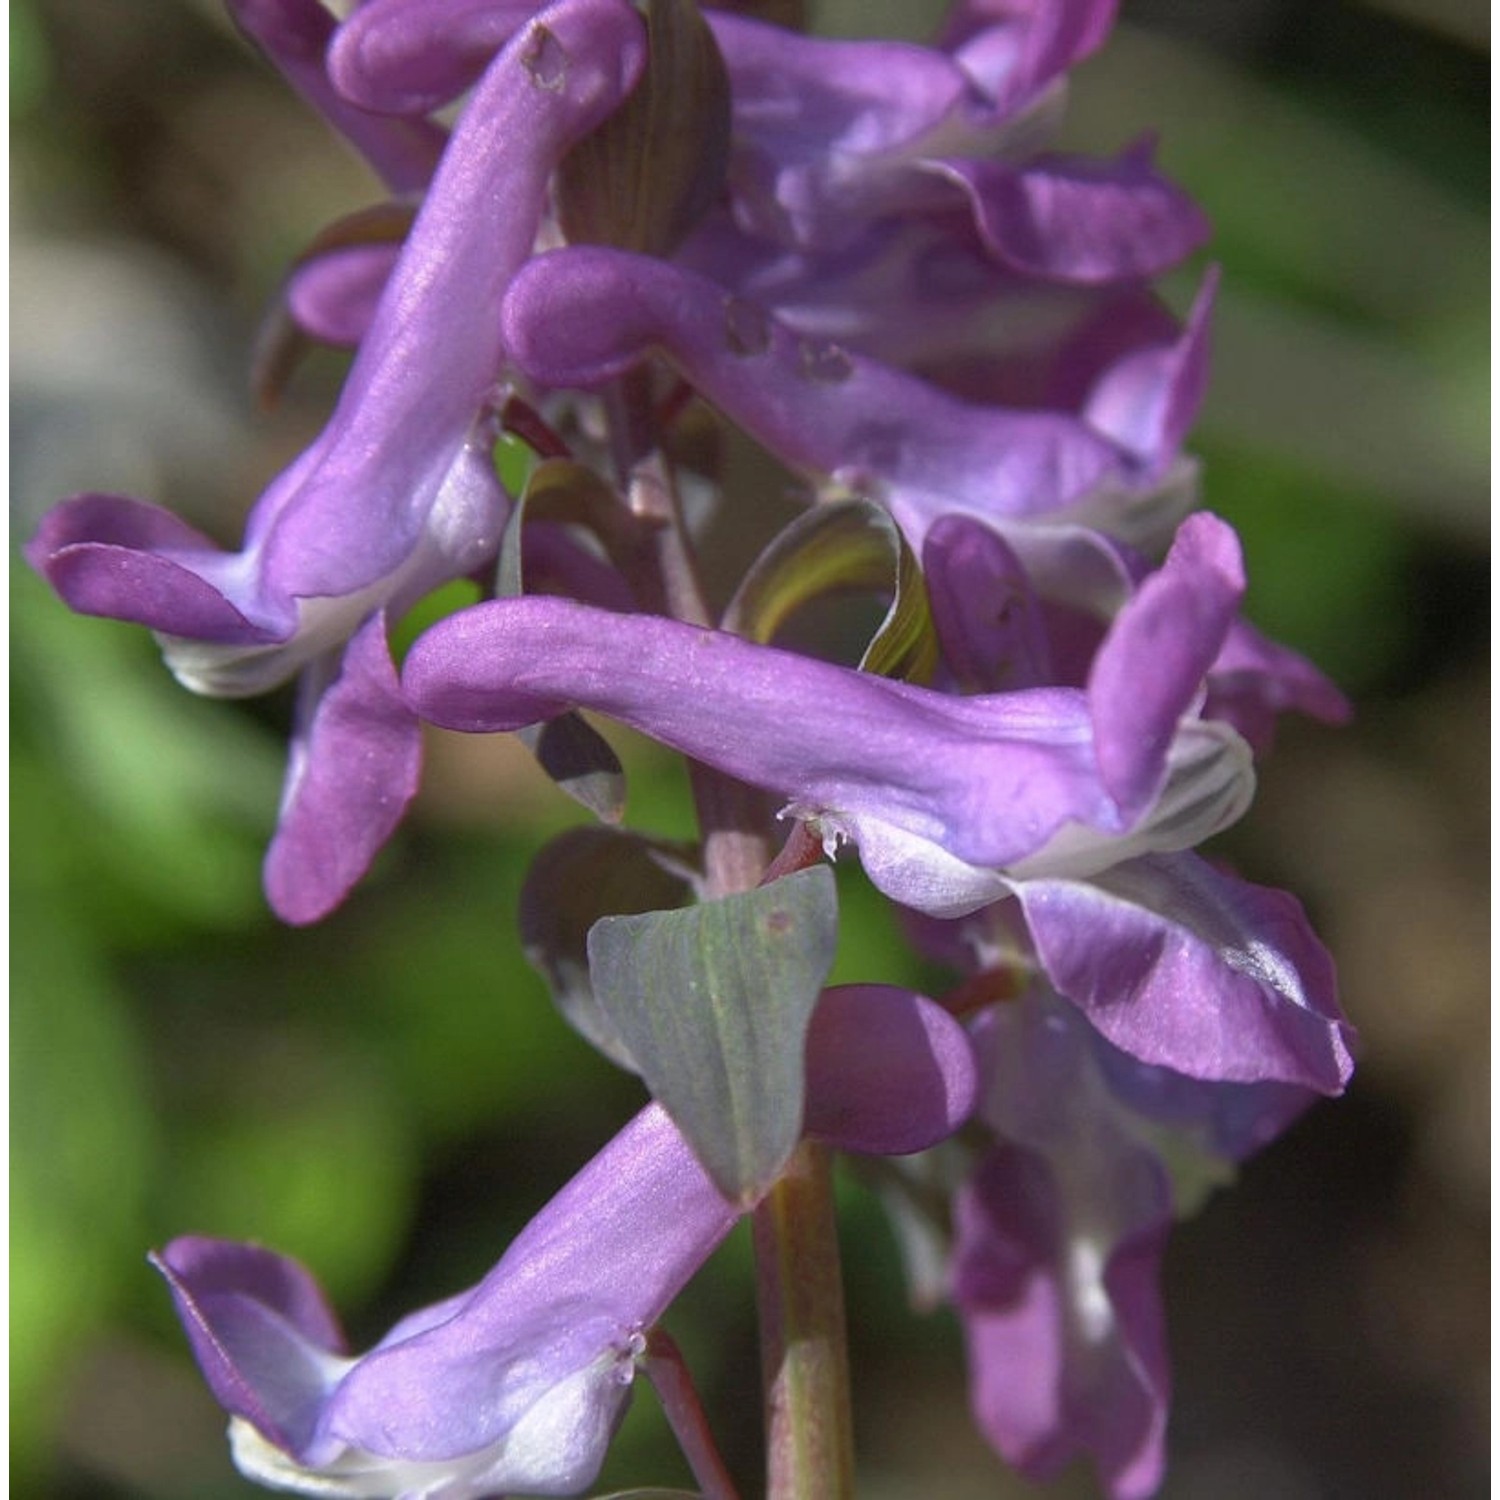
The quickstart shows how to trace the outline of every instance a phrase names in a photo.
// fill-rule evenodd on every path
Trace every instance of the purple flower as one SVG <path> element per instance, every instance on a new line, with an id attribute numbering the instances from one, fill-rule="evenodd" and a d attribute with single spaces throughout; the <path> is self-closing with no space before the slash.
<path id="1" fill-rule="evenodd" d="M 1339 1006 L 1334 966 L 1293 896 L 1240 880 L 1187 851 L 1167 856 L 1143 855 L 1082 879 L 1048 876 L 1011 882 L 1035 946 L 1039 965 L 1057 989 L 1082 1009 L 1101 1033 L 1130 1055 L 1196 1078 L 1247 1083 L 1276 1080 L 1331 1094 L 1341 1093 L 1353 1070 L 1354 1034 Z"/>
<path id="2" fill-rule="evenodd" d="M 1076 6 L 1057 2 L 992 25 L 981 20 L 956 53 L 903 43 L 814 39 L 727 13 L 710 16 L 732 80 L 736 153 L 732 174 L 735 214 L 744 229 L 775 242 L 827 250 L 849 243 L 876 219 L 949 217 L 967 207 L 980 240 L 998 263 L 1041 278 L 1086 282 L 1152 276 L 1176 263 L 1206 240 L 1209 226 L 1194 204 L 1151 167 L 1149 148 L 1136 148 L 1110 164 L 1033 155 L 1052 121 L 1051 96 L 1063 70 L 1102 38 L 1102 24 L 1062 34 Z M 1095 6 L 1096 21 L 1107 22 L 1112 6 Z M 954 37 L 965 30 L 965 16 L 954 16 Z"/>
<path id="3" fill-rule="evenodd" d="M 969 513 L 1001 528 L 1029 565 L 1049 573 L 1067 572 L 1073 553 L 1106 545 L 1099 531 L 1139 544 L 1164 542 L 1192 498 L 1190 479 L 1177 463 L 1180 440 L 1203 392 L 1211 280 L 1180 341 L 1131 351 L 1097 378 L 1079 413 L 1012 409 L 963 402 L 924 381 L 830 343 L 796 334 L 754 303 L 732 297 L 714 282 L 662 262 L 602 248 L 572 247 L 537 258 L 518 274 L 504 303 L 505 339 L 518 366 L 540 384 L 557 388 L 598 388 L 653 353 L 665 354 L 704 397 L 784 462 L 815 480 L 869 495 L 889 508 L 915 549 L 940 516 Z"/>
<path id="4" fill-rule="evenodd" d="M 541 7 L 535 0 L 365 0 L 339 27 L 328 56 L 329 73 L 342 97 L 367 110 L 384 114 L 419 115 L 433 111 L 457 97 L 483 73 L 490 60 Z"/>
<path id="5" fill-rule="evenodd" d="M 642 25 L 625 0 L 559 0 L 495 61 L 462 116 L 324 433 L 263 495 L 249 517 L 242 551 L 227 554 L 168 513 L 132 500 L 91 494 L 66 503 L 47 516 L 26 555 L 74 609 L 147 624 L 160 635 L 168 665 L 188 687 L 231 697 L 263 691 L 307 669 L 280 830 L 268 856 L 267 887 L 274 907 L 290 921 L 313 921 L 336 905 L 387 837 L 415 788 L 419 726 L 401 706 L 388 658 L 382 668 L 381 610 L 398 613 L 441 582 L 470 573 L 494 556 L 506 507 L 490 458 L 492 393 L 506 362 L 497 313 L 505 288 L 532 248 L 553 167 L 570 145 L 605 117 L 629 91 L 643 62 Z"/>
<path id="6" fill-rule="evenodd" d="M 1112 1500 L 1135 1500 L 1154 1492 L 1162 1476 L 1170 1381 L 1160 1282 L 1162 1256 L 1173 1217 L 1192 1212 L 1207 1192 L 1233 1175 L 1233 1165 L 1285 1128 L 1316 1096 L 1295 1086 L 1204 1083 L 1143 1064 L 1118 1051 L 1044 986 L 1034 986 L 1017 1000 L 993 1006 L 974 1023 L 984 1082 L 978 1118 L 993 1140 L 956 1199 L 951 1291 L 966 1333 L 975 1420 L 998 1450 L 1031 1478 L 1051 1478 L 1076 1456 L 1090 1456 Z"/>
<path id="7" fill-rule="evenodd" d="M 902 364 L 918 356 L 930 372 L 934 353 L 991 371 L 998 349 L 1014 345 L 1022 323 L 1032 343 L 1053 319 L 1032 304 L 1058 307 L 1071 324 L 1054 336 L 1061 346 L 1032 353 L 1048 365 L 1049 405 L 1096 373 L 1136 335 L 1168 340 L 1166 315 L 1144 284 L 1203 244 L 1209 227 L 1191 201 L 1153 169 L 1151 142 L 1139 142 L 1111 162 L 1034 154 L 1052 120 L 1064 70 L 1099 44 L 1112 19 L 1113 5 L 1065 2 L 997 10 L 958 6 L 945 29 L 945 51 L 899 43 L 818 40 L 730 14 L 708 12 L 730 76 L 735 147 L 727 197 L 680 258 L 684 265 L 769 308 L 808 335 L 833 338 Z M 530 6 L 482 0 L 366 0 L 339 29 L 327 65 L 342 97 L 374 110 L 419 114 L 459 95 L 525 17 Z M 377 255 L 340 256 L 364 278 L 379 275 Z"/>
<path id="8" fill-rule="evenodd" d="M 561 599 L 523 598 L 482 604 L 440 622 L 416 642 L 405 663 L 403 688 L 416 710 L 436 724 L 471 732 L 512 731 L 580 706 L 595 709 L 742 780 L 777 792 L 831 844 L 846 839 L 857 847 L 870 879 L 894 899 L 933 913 L 955 915 L 1002 897 L 1013 878 L 1087 876 L 1140 853 L 1190 847 L 1236 818 L 1248 803 L 1253 783 L 1248 747 L 1231 730 L 1181 716 L 1195 681 L 1154 699 L 1163 717 L 1140 752 L 1117 746 L 1120 734 L 1140 734 L 1143 721 L 1079 689 L 1057 688 L 959 698 L 652 616 L 614 615 Z"/>
<path id="9" fill-rule="evenodd" d="M 1345 722 L 1349 703 L 1334 685 L 1300 655 L 1267 639 L 1232 610 L 1244 585 L 1237 541 L 1228 527 L 1203 514 L 1184 521 L 1164 566 L 1156 573 L 1128 548 L 1077 550 L 1071 569 L 1038 574 L 1028 570 L 997 528 L 964 515 L 942 517 L 928 532 L 923 550 L 924 572 L 948 671 L 962 691 L 1092 683 L 1117 714 L 1117 755 L 1141 750 L 1128 725 L 1132 714 L 1149 721 L 1159 713 L 1150 700 L 1163 694 L 1182 703 L 1203 684 L 1202 717 L 1229 723 L 1260 752 L 1270 748 L 1276 716 L 1292 708 L 1329 723 Z M 1108 630 L 1114 642 L 1097 663 Z"/>
<path id="10" fill-rule="evenodd" d="M 975 235 L 945 219 L 882 220 L 834 252 L 790 248 L 749 236 L 723 213 L 708 217 L 675 257 L 680 266 L 719 283 L 729 293 L 766 309 L 795 333 L 908 369 L 916 369 L 948 390 L 987 403 L 1077 411 L 1102 372 L 1132 349 L 1172 343 L 1177 325 L 1158 298 L 1139 280 L 1084 285 L 1039 279 L 998 264 Z"/>
<path id="11" fill-rule="evenodd" d="M 1352 1034 L 1339 1008 L 1332 964 L 1293 897 L 1238 880 L 1179 847 L 1176 853 L 1134 852 L 1089 870 L 1029 865 L 1008 872 L 1004 887 L 1015 897 L 1033 945 L 1027 957 L 1125 1053 L 1197 1078 L 1244 1083 L 1273 1078 L 1329 1094 L 1341 1091 L 1352 1068 Z M 1184 523 L 1162 567 L 1138 580 L 1099 643 L 1071 617 L 1058 624 L 1001 540 L 982 526 L 953 517 L 933 529 L 926 551 L 933 608 L 949 669 L 960 683 L 987 688 L 1054 681 L 1057 659 L 1071 655 L 1083 661 L 1101 778 L 1126 806 L 1154 785 L 1174 727 L 1205 698 L 1214 701 L 1217 673 L 1243 627 L 1236 617 L 1244 580 L 1234 532 L 1211 515 L 1198 514 Z M 1278 680 L 1264 652 L 1259 692 L 1242 683 L 1244 698 L 1268 715 Z"/>
<path id="12" fill-rule="evenodd" d="M 234 1459 L 248 1478 L 308 1494 L 474 1500 L 499 1493 L 574 1494 L 592 1482 L 625 1408 L 650 1329 L 743 1211 L 720 1194 L 663 1110 L 652 1103 L 540 1211 L 478 1287 L 404 1318 L 367 1354 L 353 1358 L 314 1281 L 299 1264 L 257 1247 L 195 1237 L 176 1240 L 152 1260 L 167 1278 L 196 1357 L 215 1396 L 230 1413 Z M 973 1108 L 976 1080 L 972 1050 L 961 1027 L 930 1001 L 886 986 L 862 986 L 825 993 L 808 1039 L 808 1131 L 840 1148 L 890 1153 L 920 1150 L 954 1132 Z"/>

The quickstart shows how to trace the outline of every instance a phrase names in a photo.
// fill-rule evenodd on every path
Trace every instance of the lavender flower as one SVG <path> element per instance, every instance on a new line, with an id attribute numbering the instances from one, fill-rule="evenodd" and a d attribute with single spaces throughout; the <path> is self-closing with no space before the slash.
<path id="1" fill-rule="evenodd" d="M 717 284 L 663 262 L 615 251 L 578 247 L 537 258 L 517 276 L 503 306 L 507 343 L 519 368 L 545 387 L 596 389 L 653 353 L 665 353 L 703 395 L 784 462 L 813 479 L 872 497 L 886 505 L 918 550 L 929 526 L 945 514 L 972 514 L 1002 529 L 1030 566 L 1054 575 L 1068 571 L 1074 554 L 1103 546 L 1098 531 L 1144 546 L 1163 545 L 1191 499 L 1191 488 L 1177 464 L 1181 439 L 1204 388 L 1210 283 L 1179 342 L 1132 351 L 1099 377 L 1079 412 L 1015 410 L 962 401 L 912 376 L 834 345 L 795 334 L 757 305 L 732 298 Z"/>
<path id="2" fill-rule="evenodd" d="M 202 1370 L 215 1396 L 230 1414 L 234 1459 L 248 1478 L 308 1494 L 473 1500 L 503 1492 L 576 1494 L 593 1480 L 630 1396 L 632 1378 L 647 1349 L 646 1334 L 744 1211 L 721 1195 L 660 1105 L 642 1111 L 540 1211 L 478 1287 L 404 1318 L 366 1355 L 352 1358 L 315 1282 L 299 1264 L 257 1247 L 195 1237 L 176 1240 L 153 1260 L 167 1279 Z M 887 986 L 860 986 L 826 992 L 809 1034 L 807 1131 L 835 1147 L 890 1154 L 921 1150 L 952 1134 L 973 1110 L 977 1072 L 964 1030 L 931 1001 Z"/>
<path id="3" fill-rule="evenodd" d="M 1192 1212 L 1212 1188 L 1232 1178 L 1234 1165 L 1274 1137 L 1316 1097 L 1295 1085 L 1205 1083 L 1141 1064 L 1104 1041 L 1070 1005 L 1036 984 L 1020 998 L 988 1008 L 973 1027 L 985 1081 L 979 1117 L 991 1140 L 955 1201 L 951 1289 L 968 1345 L 971 1402 L 977 1423 L 996 1449 L 1031 1478 L 1053 1478 L 1073 1457 L 1091 1456 L 1112 1500 L 1137 1500 L 1154 1492 L 1162 1476 L 1171 1381 L 1160 1285 L 1162 1257 L 1173 1218 Z"/>
<path id="4" fill-rule="evenodd" d="M 261 692 L 306 669 L 280 828 L 267 858 L 266 882 L 272 903 L 288 921 L 314 921 L 338 903 L 386 839 L 415 789 L 419 751 L 417 722 L 402 706 L 384 643 L 383 612 L 399 613 L 439 583 L 474 571 L 494 555 L 507 505 L 490 461 L 492 391 L 505 366 L 497 311 L 504 289 L 532 249 L 552 168 L 569 145 L 604 118 L 627 93 L 643 62 L 641 25 L 625 0 L 561 0 L 496 59 L 463 115 L 326 429 L 261 498 L 248 520 L 244 548 L 230 555 L 163 511 L 126 498 L 92 495 L 69 501 L 50 513 L 26 555 L 75 610 L 145 623 L 160 635 L 168 664 L 185 686 L 229 697 Z"/>
<path id="5" fill-rule="evenodd" d="M 656 617 L 614 615 L 563 600 L 528 598 L 482 604 L 441 621 L 418 640 L 406 660 L 403 689 L 419 713 L 439 725 L 474 732 L 512 731 L 583 705 L 609 715 L 731 775 L 777 792 L 830 843 L 853 842 L 872 880 L 895 899 L 935 913 L 958 914 L 1003 895 L 1005 874 L 1091 873 L 1141 851 L 1189 847 L 1240 815 L 1253 789 L 1248 747 L 1223 726 L 1183 720 L 1158 741 L 1155 760 L 1140 764 L 1123 803 L 1106 786 L 1089 696 L 1080 690 L 1055 688 L 961 699 Z"/>
<path id="6" fill-rule="evenodd" d="M 614 617 L 560 600 L 502 600 L 451 616 L 415 643 L 403 678 L 410 701 L 433 721 L 467 731 L 513 730 L 581 705 L 609 714 L 719 769 L 777 792 L 830 843 L 852 842 L 873 882 L 899 903 L 936 915 L 958 915 L 1014 894 L 1032 931 L 1040 967 L 1118 1045 L 1143 1061 L 1218 1081 L 1279 1080 L 1334 1094 L 1353 1068 L 1349 1031 L 1337 1004 L 1331 964 L 1293 898 L 1241 882 L 1186 852 L 1243 812 L 1253 786 L 1249 747 L 1225 726 L 1198 719 L 1192 710 L 1233 623 L 1244 585 L 1236 539 L 1224 523 L 1204 514 L 1185 523 L 1164 566 L 1138 586 L 1092 658 L 1086 689 L 1043 688 L 958 698 L 651 617 Z"/>

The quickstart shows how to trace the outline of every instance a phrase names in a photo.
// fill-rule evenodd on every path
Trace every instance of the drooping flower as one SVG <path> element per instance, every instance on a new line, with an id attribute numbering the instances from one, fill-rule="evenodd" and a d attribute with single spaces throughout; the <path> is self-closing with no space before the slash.
<path id="1" fill-rule="evenodd" d="M 643 1110 L 540 1211 L 478 1287 L 404 1318 L 367 1354 L 353 1358 L 312 1277 L 295 1262 L 257 1247 L 195 1237 L 175 1240 L 157 1258 L 210 1389 L 230 1414 L 234 1459 L 248 1478 L 307 1494 L 471 1500 L 502 1493 L 573 1495 L 592 1482 L 628 1401 L 650 1328 L 744 1212 L 720 1193 L 659 1104 Z M 886 986 L 863 986 L 827 992 L 808 1036 L 806 1131 L 839 1148 L 886 1153 L 918 1151 L 951 1134 L 971 1113 L 977 1085 L 973 1054 L 961 1027 L 932 1002 Z"/>
<path id="2" fill-rule="evenodd" d="M 1352 1069 L 1351 1037 L 1337 1002 L 1331 962 L 1292 897 L 1236 880 L 1189 852 L 1245 809 L 1253 786 L 1249 747 L 1228 727 L 1198 718 L 1205 682 L 1234 622 L 1244 586 L 1237 541 L 1223 522 L 1202 514 L 1185 523 L 1164 565 L 1137 587 L 1090 656 L 1086 684 L 956 697 L 649 616 L 611 616 L 564 600 L 524 599 L 483 604 L 439 623 L 412 647 L 403 678 L 411 703 L 433 722 L 474 733 L 513 730 L 581 705 L 605 713 L 729 774 L 777 793 L 829 842 L 849 841 L 877 887 L 905 906 L 952 917 L 1015 896 L 1033 935 L 1037 966 L 1119 1046 L 1143 1061 L 1213 1080 L 1278 1080 L 1337 1094 Z M 994 642 L 972 643 L 970 671 L 985 676 Z M 994 604 L 975 599 L 975 618 L 994 619 Z M 952 630 L 944 645 L 962 663 Z"/>
<path id="3" fill-rule="evenodd" d="M 1088 874 L 1146 851 L 1191 847 L 1242 813 L 1254 787 L 1248 748 L 1227 728 L 1180 716 L 1182 707 L 1166 702 L 1167 731 L 1153 737 L 1147 757 L 1130 756 L 1128 775 L 1107 779 L 1100 753 L 1114 733 L 1084 690 L 1061 688 L 960 698 L 652 616 L 616 616 L 562 599 L 526 598 L 481 604 L 438 623 L 414 644 L 404 668 L 403 687 L 416 710 L 437 724 L 470 732 L 512 731 L 580 706 L 595 709 L 742 780 L 776 792 L 830 841 L 854 843 L 872 880 L 896 900 L 934 913 L 959 914 L 1004 895 L 1007 875 Z"/>
<path id="4" fill-rule="evenodd" d="M 497 312 L 505 287 L 532 250 L 552 170 L 570 145 L 619 105 L 644 62 L 642 24 L 625 0 L 558 0 L 496 59 L 465 109 L 324 433 L 266 491 L 248 518 L 243 549 L 229 554 L 163 510 L 129 499 L 91 494 L 66 503 L 47 516 L 26 555 L 74 609 L 145 624 L 159 634 L 168 664 L 187 687 L 220 696 L 259 693 L 307 669 L 278 835 L 268 855 L 266 881 L 272 905 L 290 921 L 312 921 L 336 905 L 390 833 L 415 789 L 419 751 L 417 723 L 402 705 L 384 643 L 384 613 L 397 614 L 441 582 L 470 573 L 495 555 L 506 506 L 490 457 L 492 393 L 506 361 Z"/>
<path id="5" fill-rule="evenodd" d="M 971 1406 L 982 1433 L 1005 1457 L 1031 1478 L 1050 1479 L 1075 1457 L 1091 1457 L 1112 1500 L 1139 1500 L 1155 1491 L 1163 1474 L 1171 1373 L 1160 1284 L 1162 1257 L 1173 1219 L 1195 1211 L 1207 1193 L 1233 1176 L 1233 1166 L 1273 1138 L 1317 1096 L 1294 1085 L 1206 1083 L 1141 1063 L 1110 1045 L 1069 1005 L 1040 984 L 985 1011 L 973 1025 L 984 1078 L 978 1118 L 989 1141 L 955 1200 L 950 1292 L 964 1329 L 968 1352 Z"/>
<path id="6" fill-rule="evenodd" d="M 1012 409 L 963 401 L 912 375 L 789 329 L 757 305 L 730 296 L 717 283 L 665 262 L 595 247 L 570 247 L 535 259 L 516 278 L 503 306 L 507 343 L 520 369 L 544 387 L 596 389 L 652 354 L 664 354 L 709 402 L 796 471 L 876 499 L 888 507 L 915 549 L 942 515 L 969 513 L 1001 529 L 1030 567 L 1050 576 L 1067 572 L 1078 552 L 1107 546 L 1099 532 L 1154 550 L 1164 544 L 1192 500 L 1191 479 L 1178 466 L 1180 442 L 1203 391 L 1211 281 L 1179 341 L 1130 351 L 1098 377 L 1078 412 Z"/>

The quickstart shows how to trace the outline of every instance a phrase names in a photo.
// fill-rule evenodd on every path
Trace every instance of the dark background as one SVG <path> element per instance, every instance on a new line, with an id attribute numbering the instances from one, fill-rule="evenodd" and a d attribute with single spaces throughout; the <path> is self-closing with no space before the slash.
<path id="1" fill-rule="evenodd" d="M 1468 0 L 1127 0 L 1117 37 L 1075 76 L 1068 140 L 1103 152 L 1156 128 L 1164 162 L 1214 217 L 1224 274 L 1213 392 L 1192 446 L 1206 461 L 1206 502 L 1243 530 L 1257 622 L 1312 654 L 1358 701 L 1350 730 L 1287 723 L 1251 816 L 1223 844 L 1248 875 L 1301 893 L 1341 963 L 1346 1003 L 1365 1045 L 1348 1098 L 1321 1106 L 1175 1237 L 1167 1269 L 1176 1390 L 1168 1500 L 1434 1500 L 1488 1488 L 1488 536 L 1487 12 Z M 144 1250 L 188 1229 L 261 1239 L 314 1265 L 359 1339 L 487 1269 L 518 1225 L 636 1106 L 639 1090 L 572 1037 L 517 953 L 512 914 L 527 857 L 574 814 L 508 742 L 435 741 L 420 808 L 372 881 L 322 927 L 289 932 L 263 910 L 257 864 L 275 812 L 287 702 L 205 703 L 175 688 L 143 631 L 70 617 L 26 571 L 13 572 L 12 1463 L 17 1496 L 208 1500 L 245 1494 Z M 277 413 L 255 414 L 243 376 L 256 327 L 287 261 L 322 222 L 372 196 L 363 172 L 236 39 L 211 0 L 12 0 L 12 523 L 19 542 L 56 498 L 97 487 L 167 502 L 228 541 L 260 486 L 317 430 L 341 369 L 331 356 L 304 372 Z M 863 1498 L 1033 1494 L 991 1457 L 969 1427 L 953 1319 L 908 1312 L 890 1237 L 872 1201 L 851 1181 L 844 1208 Z M 670 1317 L 753 1494 L 759 1399 L 746 1244 L 734 1239 Z M 908 963 L 874 903 L 849 881 L 841 977 L 900 979 Z M 621 1485 L 678 1478 L 652 1397 L 641 1395 L 605 1476 Z M 685 833 L 688 818 L 673 768 L 632 745 L 632 822 Z M 826 29 L 923 31 L 926 6 L 845 1 Z M 1082 1470 L 1055 1493 L 1093 1494 Z"/>

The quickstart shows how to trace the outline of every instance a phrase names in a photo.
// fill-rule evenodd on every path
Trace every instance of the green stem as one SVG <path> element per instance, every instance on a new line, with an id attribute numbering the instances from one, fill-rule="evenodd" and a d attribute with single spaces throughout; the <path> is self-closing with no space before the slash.
<path id="1" fill-rule="evenodd" d="M 852 1421 L 841 1267 L 828 1150 L 804 1140 L 752 1217 L 763 1372 L 767 1453 L 767 1500 L 851 1500 L 853 1493 Z M 704 842 L 705 871 L 709 895 L 718 896 L 752 888 L 766 875 L 769 856 L 764 805 L 756 791 L 698 764 L 689 763 Z M 794 869 L 808 860 L 795 857 L 790 862 Z"/>
<path id="2" fill-rule="evenodd" d="M 830 1159 L 827 1149 L 804 1140 L 752 1217 L 765 1396 L 768 1480 L 766 1500 L 853 1500 L 853 1444 L 845 1316 Z M 648 380 L 634 371 L 605 393 L 617 475 L 634 515 L 654 527 L 654 543 L 643 560 L 648 595 L 674 617 L 705 625 L 713 624 L 678 507 L 674 477 L 653 428 Z M 711 898 L 752 889 L 766 877 L 771 860 L 768 809 L 762 794 L 701 764 L 688 762 L 702 836 L 706 894 Z M 815 853 L 805 838 L 783 852 L 789 869 L 808 864 Z"/>
<path id="3" fill-rule="evenodd" d="M 766 1404 L 768 1500 L 850 1500 L 853 1494 L 853 1448 L 844 1303 L 828 1149 L 806 1140 L 798 1148 L 781 1179 L 755 1211 L 752 1219 Z"/>

